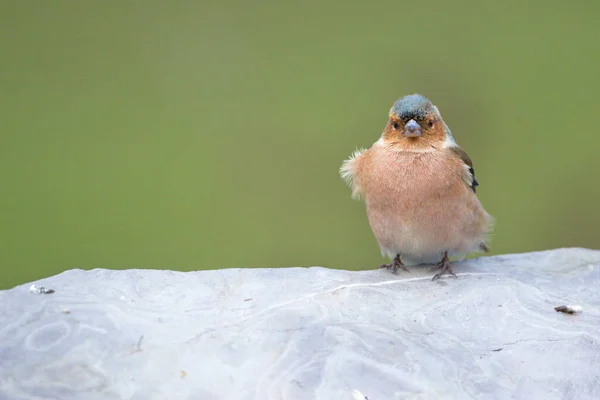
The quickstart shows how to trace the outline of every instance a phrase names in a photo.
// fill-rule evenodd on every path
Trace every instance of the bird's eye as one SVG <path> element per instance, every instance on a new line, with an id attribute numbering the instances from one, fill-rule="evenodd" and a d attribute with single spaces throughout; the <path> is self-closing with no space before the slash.
<path id="1" fill-rule="evenodd" d="M 428 122 L 428 126 L 431 128 L 434 124 L 434 120 L 432 119 L 431 118 Z"/>
<path id="2" fill-rule="evenodd" d="M 394 121 L 392 124 L 392 125 L 395 130 L 399 129 L 399 125 L 398 122 Z"/>

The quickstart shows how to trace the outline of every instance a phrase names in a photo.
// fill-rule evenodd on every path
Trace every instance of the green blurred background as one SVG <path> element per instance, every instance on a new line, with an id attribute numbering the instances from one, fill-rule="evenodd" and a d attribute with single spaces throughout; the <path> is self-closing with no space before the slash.
<path id="1" fill-rule="evenodd" d="M 295 2 L 123 1 L 1 1 L 0 5 L 0 90 L 2 129 L 0 136 L 0 289 L 76 268 L 151 268 L 187 270 L 239 267 L 321 266 L 344 269 L 371 269 L 383 261 L 360 202 L 353 201 L 337 170 L 355 148 L 368 146 L 378 139 L 393 101 L 406 93 L 421 92 L 438 106 L 457 139 L 474 160 L 482 202 L 497 221 L 492 253 L 511 253 L 570 246 L 600 248 L 599 112 L 600 10 L 599 2 L 509 1 L 494 7 L 483 2 L 315 1 Z"/>

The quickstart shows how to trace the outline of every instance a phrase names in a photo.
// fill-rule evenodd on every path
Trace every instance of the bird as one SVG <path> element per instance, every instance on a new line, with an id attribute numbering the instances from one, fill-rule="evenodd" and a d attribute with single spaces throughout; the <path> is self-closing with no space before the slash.
<path id="1" fill-rule="evenodd" d="M 429 272 L 439 271 L 432 277 L 433 282 L 446 274 L 456 278 L 449 257 L 458 256 L 463 257 L 471 253 L 486 253 L 490 251 L 489 244 L 495 220 L 484 208 L 477 196 L 477 189 L 479 185 L 471 159 L 465 150 L 458 145 L 437 107 L 425 96 L 415 93 L 400 98 L 394 102 L 388 114 L 388 120 L 378 140 L 368 149 L 358 149 L 342 163 L 339 173 L 351 190 L 352 198 L 364 200 L 369 223 L 383 256 L 387 256 L 392 262 L 378 266 L 396 273 L 400 269 L 408 272 L 407 266 L 435 264 Z"/>

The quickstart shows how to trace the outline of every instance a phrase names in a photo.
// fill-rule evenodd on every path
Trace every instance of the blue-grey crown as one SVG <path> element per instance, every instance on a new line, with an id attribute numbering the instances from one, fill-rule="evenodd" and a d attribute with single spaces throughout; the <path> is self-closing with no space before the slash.
<path id="1" fill-rule="evenodd" d="M 419 120 L 425 118 L 426 114 L 434 110 L 433 104 L 425 97 L 419 94 L 412 94 L 403 97 L 397 100 L 390 111 L 402 119 L 414 119 Z"/>

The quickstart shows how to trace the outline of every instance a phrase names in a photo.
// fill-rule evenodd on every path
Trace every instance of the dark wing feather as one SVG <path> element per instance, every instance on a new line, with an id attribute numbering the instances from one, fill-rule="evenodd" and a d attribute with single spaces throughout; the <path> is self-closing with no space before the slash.
<path id="1" fill-rule="evenodd" d="M 476 188 L 479 184 L 476 179 L 472 161 L 468 155 L 465 150 L 458 146 L 454 146 L 449 148 L 452 152 L 458 156 L 469 168 L 468 170 L 472 177 L 472 182 L 470 186 L 473 191 L 476 192 Z"/>

